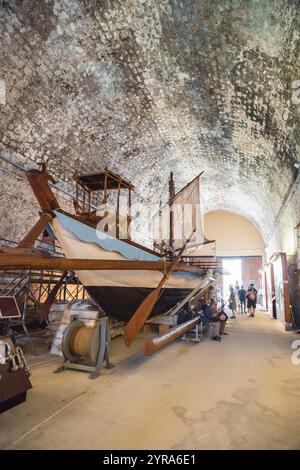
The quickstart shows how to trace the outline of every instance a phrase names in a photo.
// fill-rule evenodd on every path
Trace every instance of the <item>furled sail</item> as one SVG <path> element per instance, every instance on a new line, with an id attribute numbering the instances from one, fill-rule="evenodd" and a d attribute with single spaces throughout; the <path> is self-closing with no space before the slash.
<path id="1" fill-rule="evenodd" d="M 193 249 L 202 245 L 206 242 L 204 235 L 203 218 L 203 211 L 201 206 L 200 189 L 200 174 L 192 181 L 176 194 L 172 199 L 171 204 L 167 204 L 161 208 L 152 218 L 152 232 L 156 247 L 160 247 L 161 251 L 168 250 L 175 252 L 182 248 L 188 238 L 194 233 L 187 247 L 183 256 L 187 254 Z"/>

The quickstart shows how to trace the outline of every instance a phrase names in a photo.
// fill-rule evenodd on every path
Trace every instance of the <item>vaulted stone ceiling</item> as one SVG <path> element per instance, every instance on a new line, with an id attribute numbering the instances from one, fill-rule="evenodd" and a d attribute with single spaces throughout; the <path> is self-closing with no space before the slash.
<path id="1" fill-rule="evenodd" d="M 203 193 L 206 211 L 224 209 L 242 214 L 254 222 L 266 238 L 283 199 L 296 171 L 294 165 L 299 159 L 300 106 L 293 96 L 292 84 L 300 78 L 300 7 L 297 0 L 40 0 L 1 0 L 0 5 L 0 30 L 1 34 L 0 79 L 6 90 L 5 102 L 0 103 L 0 149 L 5 157 L 24 167 L 36 166 L 37 161 L 47 161 L 49 169 L 67 188 L 75 168 L 89 171 L 108 166 L 134 181 L 143 200 L 149 201 L 162 190 L 172 169 L 178 189 L 203 170 Z M 2 183 L 2 206 L 5 199 L 4 190 L 13 193 L 15 184 L 7 185 L 8 173 L 0 173 Z M 22 193 L 17 198 L 28 203 L 28 197 Z"/>

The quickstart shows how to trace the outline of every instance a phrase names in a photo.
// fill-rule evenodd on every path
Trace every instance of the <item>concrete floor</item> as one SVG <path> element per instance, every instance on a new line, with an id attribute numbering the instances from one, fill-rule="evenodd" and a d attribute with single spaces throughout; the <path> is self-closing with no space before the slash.
<path id="1" fill-rule="evenodd" d="M 143 338 L 136 342 L 132 353 L 125 350 L 120 338 L 113 341 L 112 354 L 116 367 L 104 371 L 101 377 L 91 382 L 86 373 L 71 371 L 53 375 L 59 361 L 35 363 L 32 368 L 33 390 L 29 392 L 27 402 L 0 415 L 0 448 L 27 449 L 300 449 L 300 365 L 296 366 L 291 361 L 292 341 L 300 338 L 298 334 L 284 332 L 281 325 L 260 311 L 255 319 L 243 317 L 231 322 L 228 328 L 229 335 L 218 344 L 205 337 L 199 345 L 176 343 L 150 358 L 145 358 L 139 351 Z"/>

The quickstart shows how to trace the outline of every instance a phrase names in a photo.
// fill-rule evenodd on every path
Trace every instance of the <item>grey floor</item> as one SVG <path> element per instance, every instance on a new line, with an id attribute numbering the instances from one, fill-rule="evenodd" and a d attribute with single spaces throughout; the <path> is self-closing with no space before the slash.
<path id="1" fill-rule="evenodd" d="M 145 358 L 140 351 L 143 340 L 142 336 L 135 343 L 132 350 L 126 350 L 120 337 L 112 343 L 112 356 L 116 366 L 110 370 L 105 370 L 99 379 L 91 381 L 86 373 L 69 371 L 58 374 L 53 373 L 59 362 L 48 356 L 42 357 L 32 368 L 32 380 L 34 388 L 28 394 L 28 400 L 23 404 L 0 415 L 0 448 L 27 449 L 300 449 L 300 365 L 294 365 L 291 360 L 292 342 L 300 337 L 294 333 L 284 332 L 282 326 L 263 312 L 259 312 L 256 318 L 239 318 L 230 322 L 228 329 L 229 335 L 217 344 L 206 337 L 199 345 L 176 343 L 150 358 Z"/>

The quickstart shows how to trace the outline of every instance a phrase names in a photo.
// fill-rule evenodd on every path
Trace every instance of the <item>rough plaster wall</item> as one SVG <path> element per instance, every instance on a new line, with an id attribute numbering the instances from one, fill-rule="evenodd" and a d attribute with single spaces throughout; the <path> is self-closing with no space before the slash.
<path id="1" fill-rule="evenodd" d="M 151 201 L 163 189 L 170 170 L 174 171 L 178 188 L 204 169 L 203 192 L 206 210 L 229 210 L 245 216 L 254 222 L 266 239 L 282 200 L 295 173 L 294 162 L 298 161 L 300 106 L 292 100 L 292 82 L 300 78 L 299 43 L 300 9 L 298 0 L 106 0 L 4 0 L 0 10 L 0 32 L 1 36 L 0 77 L 6 88 L 6 104 L 0 104 L 0 149 L 12 161 L 26 167 L 35 166 L 37 161 L 47 161 L 50 170 L 62 183 L 65 189 L 70 189 L 70 177 L 76 167 L 88 171 L 108 165 L 134 181 L 138 188 L 137 199 Z M 24 184 L 18 184 L 16 177 L 0 172 L 1 221 L 0 234 L 15 238 L 30 225 L 29 220 L 33 215 L 32 199 Z M 19 222 L 7 225 L 7 214 L 20 208 Z M 15 172 L 17 168 L 5 163 L 5 169 Z"/>
<path id="2" fill-rule="evenodd" d="M 298 186 L 293 196 L 287 204 L 284 210 L 277 226 L 274 228 L 273 233 L 266 241 L 266 254 L 268 259 L 276 252 L 285 252 L 292 263 L 292 260 L 299 263 L 300 267 L 300 250 L 298 251 L 298 243 L 297 239 L 299 230 L 294 228 L 300 223 L 300 187 Z"/>
<path id="3" fill-rule="evenodd" d="M 33 201 L 27 185 L 21 178 L 5 175 L 1 175 L 0 205 L 1 209 L 1 227 L 0 236 L 3 238 L 14 241 L 15 240 L 20 240 L 22 236 L 33 224 L 38 217 L 38 204 Z M 26 222 L 25 217 L 30 220 Z M 23 225 L 25 221 L 25 228 Z"/>
<path id="4" fill-rule="evenodd" d="M 260 256 L 264 257 L 265 253 L 265 245 L 259 232 L 255 226 L 248 220 L 238 215 L 223 211 L 207 213 L 204 218 L 205 226 L 205 232 L 210 240 L 216 240 L 216 256 Z"/>

